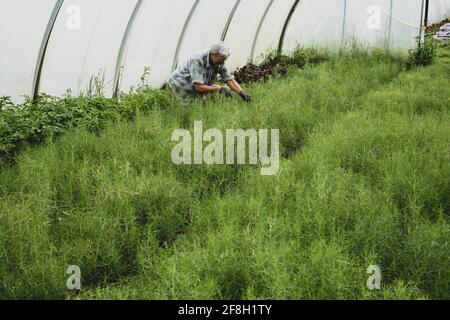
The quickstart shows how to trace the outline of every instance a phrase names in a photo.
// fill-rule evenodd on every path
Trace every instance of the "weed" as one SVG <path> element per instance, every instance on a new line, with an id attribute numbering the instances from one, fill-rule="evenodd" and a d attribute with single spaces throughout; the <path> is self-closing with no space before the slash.
<path id="1" fill-rule="evenodd" d="M 409 56 L 406 65 L 406 69 L 411 69 L 418 66 L 428 66 L 432 64 L 435 58 L 436 54 L 436 47 L 437 47 L 436 43 L 433 39 L 429 39 L 422 43 L 418 42 L 417 48 L 409 52 Z"/>

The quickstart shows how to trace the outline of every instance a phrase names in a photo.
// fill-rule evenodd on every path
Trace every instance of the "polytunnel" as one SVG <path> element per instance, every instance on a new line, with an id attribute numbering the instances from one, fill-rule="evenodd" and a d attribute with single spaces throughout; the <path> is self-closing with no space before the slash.
<path id="1" fill-rule="evenodd" d="M 298 45 L 341 46 L 353 39 L 370 46 L 387 46 L 391 48 L 411 49 L 421 35 L 421 26 L 424 19 L 426 0 L 181 0 L 0 0 L 0 96 L 10 96 L 16 101 L 20 101 L 24 95 L 35 96 L 39 93 L 61 96 L 69 90 L 74 96 L 86 92 L 92 78 L 98 76 L 104 81 L 105 96 L 113 96 L 138 84 L 145 69 L 150 70 L 148 80 L 150 85 L 156 88 L 162 87 L 172 71 L 193 53 L 208 48 L 213 42 L 224 40 L 233 51 L 227 65 L 232 69 L 242 66 L 251 61 L 258 61 L 270 50 L 291 51 Z M 450 14 L 450 0 L 429 0 L 428 19 L 430 23 L 439 21 Z"/>

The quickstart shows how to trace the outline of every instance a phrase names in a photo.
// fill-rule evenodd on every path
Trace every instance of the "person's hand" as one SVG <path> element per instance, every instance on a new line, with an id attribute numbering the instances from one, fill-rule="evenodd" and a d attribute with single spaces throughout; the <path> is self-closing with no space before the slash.
<path id="1" fill-rule="evenodd" d="M 225 97 L 229 98 L 233 97 L 232 96 L 231 90 L 228 87 L 224 86 L 222 88 L 221 86 L 220 93 L 222 93 Z"/>
<path id="2" fill-rule="evenodd" d="M 252 99 L 251 95 L 250 95 L 243 91 L 242 90 L 239 94 L 244 101 L 248 103 L 249 103 L 253 100 Z"/>

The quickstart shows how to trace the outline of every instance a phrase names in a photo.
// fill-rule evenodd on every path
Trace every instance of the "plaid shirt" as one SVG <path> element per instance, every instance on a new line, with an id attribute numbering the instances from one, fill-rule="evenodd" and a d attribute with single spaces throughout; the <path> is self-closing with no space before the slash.
<path id="1" fill-rule="evenodd" d="M 172 91 L 178 94 L 190 97 L 196 97 L 202 94 L 196 91 L 194 84 L 212 85 L 217 79 L 217 75 L 220 75 L 222 80 L 225 81 L 233 80 L 234 78 L 229 71 L 225 64 L 216 66 L 211 63 L 210 58 L 210 50 L 202 52 L 196 54 L 192 57 L 182 66 L 173 72 L 168 81 L 168 84 Z"/>

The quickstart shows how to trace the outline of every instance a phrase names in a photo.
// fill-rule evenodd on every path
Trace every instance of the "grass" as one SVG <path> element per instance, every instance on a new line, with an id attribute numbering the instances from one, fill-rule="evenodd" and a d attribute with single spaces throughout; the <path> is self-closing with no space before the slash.
<path id="1" fill-rule="evenodd" d="M 253 84 L 247 88 L 256 100 L 249 106 L 238 100 L 219 99 L 205 106 L 201 102 L 182 108 L 175 105 L 165 108 L 153 107 L 144 115 L 137 115 L 135 121 L 112 122 L 100 135 L 81 128 L 69 131 L 57 141 L 21 152 L 14 166 L 2 168 L 0 176 L 0 297 L 7 299 L 23 298 L 68 299 L 449 299 L 450 285 L 449 219 L 450 209 L 450 65 L 448 48 L 439 48 L 439 56 L 433 65 L 406 71 L 404 58 L 379 51 L 354 50 L 334 54 L 319 66 L 290 70 L 285 78 Z M 194 121 L 201 121 L 207 128 L 281 128 L 281 172 L 275 177 L 260 176 L 258 168 L 250 166 L 174 166 L 170 160 L 172 130 L 180 128 L 193 128 Z M 82 276 L 82 291 L 74 293 L 66 289 L 68 265 L 80 265 Z M 379 264 L 383 276 L 381 291 L 371 291 L 366 288 L 367 267 Z M 137 96 L 134 103 L 146 103 Z"/>

